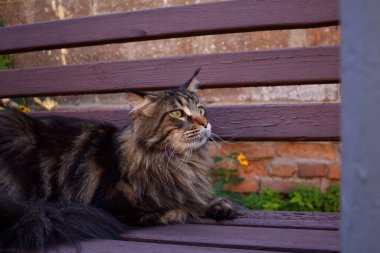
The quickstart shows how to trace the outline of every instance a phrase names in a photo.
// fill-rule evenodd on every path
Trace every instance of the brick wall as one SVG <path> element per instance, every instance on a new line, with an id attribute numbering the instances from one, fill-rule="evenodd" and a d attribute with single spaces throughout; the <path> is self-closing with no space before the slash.
<path id="1" fill-rule="evenodd" d="M 48 50 L 37 52 L 23 53 L 14 55 L 14 67 L 19 68 L 67 64 L 77 64 L 96 61 L 121 60 L 163 57 L 178 55 L 201 54 L 267 49 L 339 44 L 339 29 L 335 27 L 274 31 L 266 31 L 172 39 L 118 44 L 68 49 Z M 338 181 L 340 170 L 338 142 L 244 142 L 240 143 L 218 143 L 226 153 L 237 152 L 245 154 L 250 162 L 249 166 L 240 166 L 239 172 L 246 180 L 239 184 L 232 187 L 236 190 L 246 192 L 269 187 L 283 191 L 288 190 L 300 184 L 307 184 L 324 189 L 329 185 Z M 115 12 L 136 10 L 175 5 L 210 2 L 217 2 L 217 0 L 173 0 L 151 1 L 146 0 L 136 1 L 114 0 L 110 1 L 94 0 L 22 0 L 12 1 L 0 1 L 0 18 L 8 25 L 22 24 Z M 336 102 L 340 100 L 339 85 L 335 84 L 311 85 L 302 86 L 262 87 L 252 87 L 233 89 L 202 90 L 201 95 L 208 104 L 222 104 L 235 103 L 244 104 L 267 103 L 316 102 Z M 128 107 L 128 96 L 124 94 L 102 94 L 100 95 L 62 96 L 53 98 L 51 104 L 54 110 L 63 110 L 73 108 L 122 108 Z M 214 155 L 223 155 L 213 143 L 211 150 Z M 26 99 L 33 105 L 34 98 Z"/>
<path id="2" fill-rule="evenodd" d="M 339 142 L 237 142 L 233 143 L 224 143 L 212 144 L 210 149 L 213 156 L 226 156 L 232 153 L 240 153 L 244 154 L 250 165 L 239 165 L 222 161 L 215 165 L 215 167 L 233 168 L 237 168 L 240 176 L 246 178 L 243 182 L 229 186 L 229 189 L 236 191 L 243 192 L 257 191 L 261 189 L 270 188 L 285 192 L 298 186 L 304 184 L 310 185 L 319 188 L 324 191 L 332 184 L 336 184 L 340 178 L 340 164 L 339 160 L 340 148 Z"/>

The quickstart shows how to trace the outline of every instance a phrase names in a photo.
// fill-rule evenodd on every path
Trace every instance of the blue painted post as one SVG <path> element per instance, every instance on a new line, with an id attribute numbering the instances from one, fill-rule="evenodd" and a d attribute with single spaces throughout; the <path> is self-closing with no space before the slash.
<path id="1" fill-rule="evenodd" d="M 380 0 L 343 0 L 340 2 L 342 33 L 341 61 L 342 95 L 342 117 L 341 121 L 342 151 L 342 221 L 341 232 L 343 253 L 380 253 L 380 247 Z"/>

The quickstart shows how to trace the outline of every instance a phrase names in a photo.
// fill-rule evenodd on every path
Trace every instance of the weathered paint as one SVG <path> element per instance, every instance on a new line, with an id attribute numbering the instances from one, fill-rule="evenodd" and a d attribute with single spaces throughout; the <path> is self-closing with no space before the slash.
<path id="1" fill-rule="evenodd" d="M 341 51 L 342 59 L 341 73 L 342 79 L 342 134 L 342 162 L 343 166 L 342 183 L 342 227 L 341 231 L 342 241 L 342 252 L 346 253 L 369 252 L 380 252 L 380 167 L 380 110 L 379 106 L 380 98 L 380 32 L 379 28 L 380 20 L 380 0 L 342 0 L 341 5 L 342 45 Z"/>

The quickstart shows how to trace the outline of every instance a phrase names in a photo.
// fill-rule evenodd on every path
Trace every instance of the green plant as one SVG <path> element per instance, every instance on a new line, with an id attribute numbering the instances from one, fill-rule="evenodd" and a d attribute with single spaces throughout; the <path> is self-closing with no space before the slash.
<path id="1" fill-rule="evenodd" d="M 324 197 L 324 200 L 323 211 L 332 212 L 336 212 L 340 210 L 340 189 L 339 185 L 333 185 L 329 187 L 328 188 L 326 194 Z"/>
<path id="2" fill-rule="evenodd" d="M 213 187 L 214 195 L 218 197 L 224 197 L 229 199 L 235 202 L 235 203 L 242 204 L 245 196 L 243 194 L 226 189 L 226 185 L 242 182 L 244 178 L 237 176 L 238 170 L 234 168 L 228 168 L 219 167 L 213 171 L 213 176 L 214 180 L 213 183 Z M 218 156 L 214 157 L 214 163 L 217 164 L 218 162 L 225 161 L 230 164 L 230 166 L 234 167 L 237 163 L 237 158 L 236 160 L 237 154 L 232 152 L 229 156 L 223 157 Z"/>
<path id="3" fill-rule="evenodd" d="M 264 210 L 282 210 L 284 207 L 285 202 L 284 201 L 282 198 L 281 194 L 277 191 L 272 189 L 265 189 L 261 191 L 260 190 L 260 195 L 262 202 L 262 206 Z"/>
<path id="4" fill-rule="evenodd" d="M 260 210 L 262 210 L 262 207 L 261 200 L 258 194 L 254 192 L 250 192 L 244 199 L 243 202 L 243 206 L 249 209 Z"/>
<path id="5" fill-rule="evenodd" d="M 12 59 L 11 55 L 0 55 L 0 69 L 7 69 L 11 68 L 12 64 Z"/>
<path id="6" fill-rule="evenodd" d="M 271 189 L 262 189 L 258 194 L 254 193 L 251 193 L 246 196 L 243 202 L 243 206 L 244 206 L 250 209 L 263 210 L 283 210 L 285 206 L 285 201 L 282 196 L 281 193 L 275 190 Z"/>
<path id="7" fill-rule="evenodd" d="M 220 168 L 215 171 L 216 175 L 213 183 L 213 187 L 214 195 L 218 197 L 224 197 L 229 199 L 241 205 L 244 199 L 244 195 L 240 193 L 231 191 L 226 189 L 225 188 L 226 185 L 236 183 L 242 182 L 244 179 L 235 175 L 236 172 L 237 174 L 237 169 L 228 169 Z"/>
<path id="8" fill-rule="evenodd" d="M 228 185 L 242 182 L 244 178 L 238 176 L 238 171 L 235 166 L 245 166 L 249 163 L 243 154 L 232 153 L 224 157 L 218 156 L 214 157 L 215 164 L 222 164 L 218 168 L 213 171 L 213 190 L 215 196 L 228 198 L 238 204 L 250 209 L 261 210 L 270 210 L 274 211 L 279 210 L 308 211 L 330 211 L 335 212 L 340 210 L 340 198 L 339 185 L 334 185 L 329 187 L 324 195 L 320 189 L 305 185 L 302 185 L 290 191 L 286 194 L 273 189 L 263 189 L 257 193 L 253 192 L 246 194 L 231 191 L 227 189 Z"/>
<path id="9" fill-rule="evenodd" d="M 0 55 L 0 70 L 3 69 L 7 69 L 11 68 L 12 63 L 12 59 L 11 55 Z M 4 26 L 4 22 L 0 19 L 0 27 Z"/>
<path id="10" fill-rule="evenodd" d="M 292 190 L 287 194 L 281 193 L 272 189 L 264 189 L 257 193 L 252 192 L 245 196 L 242 203 L 244 207 L 257 210 L 273 210 L 271 211 L 280 210 L 305 211 L 327 211 L 336 212 L 340 210 L 339 195 L 339 185 L 330 186 L 327 190 L 326 194 L 323 194 L 318 188 L 314 188 L 310 186 L 303 185 Z"/>
<path id="11" fill-rule="evenodd" d="M 316 188 L 311 187 L 311 186 L 302 185 L 291 191 L 288 194 L 289 199 L 288 206 L 289 210 L 300 211 L 318 211 L 322 210 L 324 197 L 320 190 Z"/>

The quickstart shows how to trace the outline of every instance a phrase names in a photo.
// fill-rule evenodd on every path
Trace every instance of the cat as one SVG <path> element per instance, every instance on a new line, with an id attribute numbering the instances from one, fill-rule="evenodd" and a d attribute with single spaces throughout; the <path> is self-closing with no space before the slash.
<path id="1" fill-rule="evenodd" d="M 130 114 L 130 123 L 125 127 L 120 129 L 109 123 L 72 118 L 53 116 L 32 117 L 15 110 L 6 110 L 0 113 L 0 248 L 21 251 L 25 249 L 42 252 L 47 248 L 63 243 L 74 244 L 83 239 L 90 238 L 114 239 L 128 229 L 125 225 L 147 226 L 183 223 L 190 219 L 204 216 L 218 220 L 225 219 L 232 219 L 236 213 L 237 206 L 226 198 L 213 198 L 209 174 L 212 162 L 207 151 L 207 141 L 211 134 L 211 125 L 208 121 L 204 106 L 196 91 L 198 69 L 188 81 L 175 89 L 158 91 L 129 90 L 136 100 Z"/>

